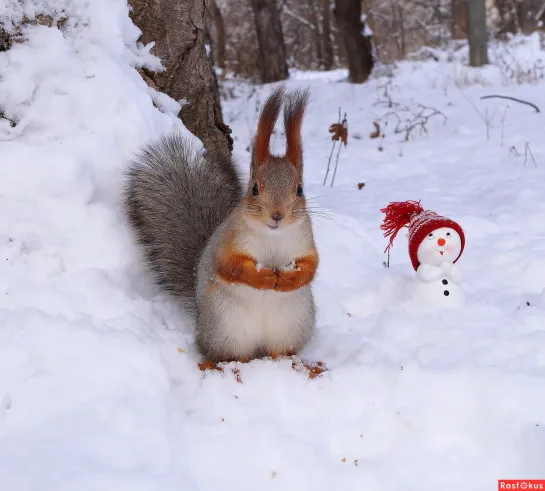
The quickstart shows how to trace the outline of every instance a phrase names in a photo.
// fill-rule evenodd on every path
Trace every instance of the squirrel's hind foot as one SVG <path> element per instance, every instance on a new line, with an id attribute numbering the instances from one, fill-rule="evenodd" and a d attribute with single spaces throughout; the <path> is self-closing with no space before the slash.
<path id="1" fill-rule="evenodd" d="M 293 350 L 289 350 L 291 351 L 280 352 L 282 351 L 275 351 L 271 352 L 264 356 L 264 358 L 271 358 L 272 360 L 276 360 L 280 358 L 292 358 L 297 355 L 297 351 Z"/>

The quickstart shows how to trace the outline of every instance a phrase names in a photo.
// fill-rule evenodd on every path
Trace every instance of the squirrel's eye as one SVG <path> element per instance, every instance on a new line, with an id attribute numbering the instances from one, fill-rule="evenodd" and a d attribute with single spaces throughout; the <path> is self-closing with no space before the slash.
<path id="1" fill-rule="evenodd" d="M 303 189 L 301 184 L 300 183 L 297 187 L 296 195 L 300 197 L 301 196 L 303 195 Z"/>
<path id="2" fill-rule="evenodd" d="M 257 183 L 255 184 L 254 185 L 252 189 L 252 195 L 255 196 L 259 195 L 259 191 Z"/>
<path id="3" fill-rule="evenodd" d="M 429 233 L 428 235 L 428 239 L 433 239 L 434 237 L 433 233 Z"/>

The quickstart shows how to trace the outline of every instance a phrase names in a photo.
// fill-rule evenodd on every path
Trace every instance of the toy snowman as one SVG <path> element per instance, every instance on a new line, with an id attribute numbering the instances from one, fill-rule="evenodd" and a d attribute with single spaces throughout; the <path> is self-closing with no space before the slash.
<path id="1" fill-rule="evenodd" d="M 414 287 L 411 297 L 418 304 L 433 307 L 457 308 L 463 305 L 465 300 L 465 295 L 459 284 L 460 280 L 460 273 L 456 263 L 462 254 L 465 244 L 465 237 L 462 228 L 454 221 L 430 211 L 424 210 L 419 202 L 412 201 L 390 203 L 387 207 L 380 210 L 386 215 L 383 223 L 380 228 L 385 231 L 384 236 L 390 238 L 386 251 L 393 245 L 393 241 L 399 231 L 404 227 L 408 227 L 409 254 L 413 267 L 416 271 Z"/>

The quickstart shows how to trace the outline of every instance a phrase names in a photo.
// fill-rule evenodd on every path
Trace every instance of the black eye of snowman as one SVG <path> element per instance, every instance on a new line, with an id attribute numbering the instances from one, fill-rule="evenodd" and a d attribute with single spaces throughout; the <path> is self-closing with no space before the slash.
<path id="1" fill-rule="evenodd" d="M 446 235 L 447 238 L 450 238 L 451 237 L 451 233 L 449 232 L 447 232 Z"/>
<path id="2" fill-rule="evenodd" d="M 428 235 L 428 239 L 431 240 L 434 238 L 434 234 L 433 233 L 429 233 Z"/>

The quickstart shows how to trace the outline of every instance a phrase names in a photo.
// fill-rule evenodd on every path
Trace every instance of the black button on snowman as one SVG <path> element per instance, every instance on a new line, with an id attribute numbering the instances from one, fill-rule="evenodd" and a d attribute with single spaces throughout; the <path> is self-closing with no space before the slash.
<path id="1" fill-rule="evenodd" d="M 390 237 L 389 243 L 386 250 L 393 246 L 393 242 L 398 232 L 404 227 L 408 227 L 409 247 L 409 254 L 415 273 L 415 287 L 412 293 L 412 301 L 434 307 L 458 307 L 464 304 L 465 298 L 464 291 L 459 287 L 460 273 L 456 263 L 462 254 L 465 244 L 465 237 L 462 228 L 454 221 L 430 211 L 423 209 L 419 202 L 413 201 L 393 202 L 381 210 L 385 215 L 384 221 L 380 228 L 384 231 L 384 237 Z"/>

